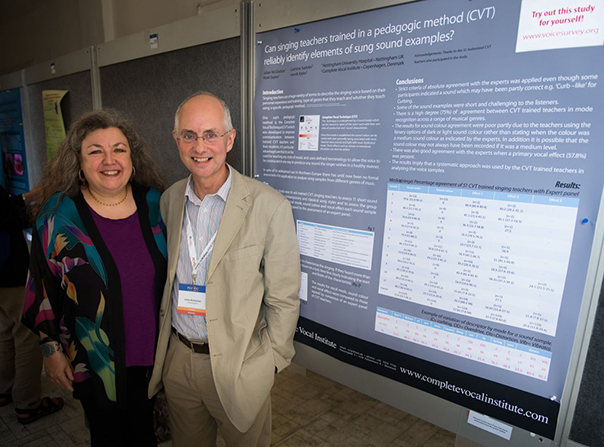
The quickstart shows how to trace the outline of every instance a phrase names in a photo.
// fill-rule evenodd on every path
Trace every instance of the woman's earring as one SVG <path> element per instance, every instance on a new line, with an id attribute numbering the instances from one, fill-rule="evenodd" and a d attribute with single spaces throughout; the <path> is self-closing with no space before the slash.
<path id="1" fill-rule="evenodd" d="M 80 169 L 78 175 L 80 182 L 81 180 L 82 185 L 85 185 L 86 183 L 86 179 L 85 177 L 82 169 Z"/>

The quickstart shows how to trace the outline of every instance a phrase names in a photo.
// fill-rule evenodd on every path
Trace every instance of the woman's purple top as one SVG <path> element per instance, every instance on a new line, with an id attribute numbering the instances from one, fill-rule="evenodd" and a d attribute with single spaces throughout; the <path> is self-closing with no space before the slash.
<path id="1" fill-rule="evenodd" d="M 153 364 L 156 332 L 156 313 L 154 283 L 155 270 L 153 262 L 144 240 L 139 221 L 138 212 L 124 219 L 109 219 L 101 216 L 90 208 L 92 216 L 107 247 L 119 271 L 123 301 L 123 310 L 126 352 L 126 367 L 135 366 L 149 366 Z"/>

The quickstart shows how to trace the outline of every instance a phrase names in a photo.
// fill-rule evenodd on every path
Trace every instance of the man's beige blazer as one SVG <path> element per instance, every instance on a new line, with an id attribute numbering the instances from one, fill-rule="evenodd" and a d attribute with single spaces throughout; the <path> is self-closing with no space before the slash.
<path id="1" fill-rule="evenodd" d="M 212 253 L 206 281 L 206 316 L 212 371 L 219 397 L 232 423 L 243 433 L 248 430 L 269 393 L 274 381 L 275 366 L 279 372 L 289 364 L 294 354 L 293 339 L 299 313 L 300 258 L 291 206 L 282 195 L 267 185 L 244 176 L 232 169 L 232 183 Z M 160 309 L 158 346 L 148 394 L 153 397 L 162 387 L 162 372 L 171 332 L 171 312 L 173 284 L 176 272 L 184 213 L 186 183 L 186 178 L 176 183 L 165 192 L 161 199 L 161 213 L 167 228 L 168 260 L 168 274 Z"/>

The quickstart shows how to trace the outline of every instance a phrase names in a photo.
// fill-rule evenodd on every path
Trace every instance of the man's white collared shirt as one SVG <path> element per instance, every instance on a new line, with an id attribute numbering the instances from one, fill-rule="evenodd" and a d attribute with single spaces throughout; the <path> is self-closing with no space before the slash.
<path id="1" fill-rule="evenodd" d="M 186 231 L 187 219 L 191 227 L 193 237 L 195 241 L 196 258 L 200 259 L 202 253 L 217 232 L 222 218 L 232 181 L 231 171 L 229 166 L 229 176 L 217 193 L 206 195 L 203 200 L 199 199 L 194 191 L 193 179 L 190 175 L 185 192 L 185 209 L 176 274 L 172 295 L 172 326 L 181 334 L 193 341 L 208 342 L 206 320 L 204 316 L 183 314 L 177 313 L 179 284 L 186 284 L 205 285 L 212 252 L 211 250 L 201 263 L 194 283 L 193 272 Z"/>

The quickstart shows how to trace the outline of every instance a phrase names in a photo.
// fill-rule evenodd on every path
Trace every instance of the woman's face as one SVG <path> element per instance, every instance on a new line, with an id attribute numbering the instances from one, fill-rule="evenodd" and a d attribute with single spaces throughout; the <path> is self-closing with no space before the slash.
<path id="1" fill-rule="evenodd" d="M 88 134 L 81 143 L 81 168 L 91 190 L 95 193 L 105 196 L 113 196 L 122 194 L 132 174 L 131 151 L 127 139 L 120 129 L 113 127 L 105 129 L 98 129 Z"/>

